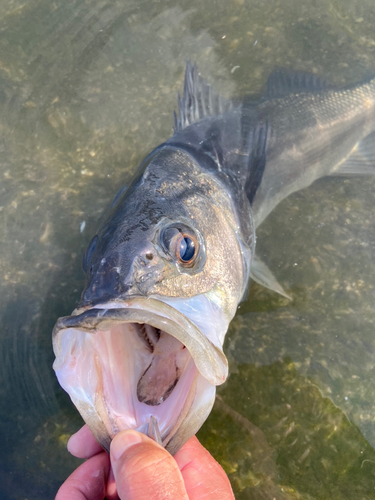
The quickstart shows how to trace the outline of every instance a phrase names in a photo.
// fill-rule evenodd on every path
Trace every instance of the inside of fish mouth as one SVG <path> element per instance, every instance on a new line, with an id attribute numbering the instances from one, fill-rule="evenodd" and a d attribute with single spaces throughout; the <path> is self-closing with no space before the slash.
<path id="1" fill-rule="evenodd" d="M 185 346 L 176 338 L 164 331 L 147 324 L 135 324 L 136 330 L 139 337 L 143 342 L 145 347 L 152 355 L 151 361 L 143 372 L 137 383 L 137 395 L 138 401 L 150 406 L 157 406 L 164 402 L 169 397 L 179 380 L 189 359 L 189 353 Z"/>

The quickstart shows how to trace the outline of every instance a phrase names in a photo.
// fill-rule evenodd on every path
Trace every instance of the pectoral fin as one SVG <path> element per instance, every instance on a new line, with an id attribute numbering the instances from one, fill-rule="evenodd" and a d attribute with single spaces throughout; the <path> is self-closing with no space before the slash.
<path id="1" fill-rule="evenodd" d="M 267 266 L 256 254 L 252 263 L 250 277 L 256 282 L 264 287 L 269 289 L 281 295 L 290 300 L 293 299 L 288 295 Z"/>
<path id="2" fill-rule="evenodd" d="M 267 159 L 266 155 L 267 151 L 267 141 L 269 133 L 269 125 L 267 121 L 261 123 L 250 131 L 248 138 L 248 148 L 249 152 L 248 169 L 248 176 L 246 180 L 245 187 L 246 194 L 251 205 L 252 205 L 257 191 L 261 183 L 265 168 Z"/>

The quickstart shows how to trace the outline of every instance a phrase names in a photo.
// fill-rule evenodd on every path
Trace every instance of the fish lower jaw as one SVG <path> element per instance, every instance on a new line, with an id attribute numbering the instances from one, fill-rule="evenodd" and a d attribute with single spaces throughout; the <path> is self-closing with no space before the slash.
<path id="1" fill-rule="evenodd" d="M 68 393 L 98 441 L 108 450 L 111 440 L 117 432 L 127 429 L 135 429 L 147 434 L 151 419 L 157 423 L 163 444 L 172 454 L 199 429 L 212 407 L 215 395 L 215 385 L 200 373 L 192 355 L 183 342 L 160 328 L 161 323 L 157 325 L 126 320 L 121 322 L 121 314 L 126 316 L 127 310 L 120 311 L 120 318 L 115 310 L 104 309 L 96 315 L 93 311 L 85 311 L 81 316 L 73 316 L 63 319 L 67 328 L 58 323 L 54 336 L 54 346 L 56 357 L 54 368 L 60 384 Z M 170 332 L 171 325 L 165 320 L 166 328 Z M 90 321 L 96 324 L 91 329 Z"/>
<path id="2" fill-rule="evenodd" d="M 105 331 L 98 331 L 94 334 L 73 330 L 65 332 L 66 362 L 55 369 L 60 383 L 67 392 L 96 436 L 101 442 L 105 442 L 121 430 L 132 428 L 145 432 L 152 416 L 156 417 L 164 446 L 170 441 L 174 427 L 182 414 L 187 414 L 193 403 L 198 372 L 190 354 L 182 347 L 186 354 L 182 360 L 176 360 L 182 353 L 172 354 L 165 359 L 159 357 L 156 363 L 154 354 L 147 349 L 137 335 L 138 324 L 124 323 Z M 98 435 L 99 422 L 103 423 L 108 436 Z"/>

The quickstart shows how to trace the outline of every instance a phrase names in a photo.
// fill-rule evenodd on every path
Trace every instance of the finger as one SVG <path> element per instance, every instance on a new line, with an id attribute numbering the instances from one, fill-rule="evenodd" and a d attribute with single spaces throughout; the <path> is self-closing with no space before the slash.
<path id="1" fill-rule="evenodd" d="M 105 489 L 110 467 L 109 456 L 105 451 L 96 455 L 85 462 L 72 473 L 60 488 L 55 499 L 56 500 L 103 500 L 105 496 Z"/>
<path id="2" fill-rule="evenodd" d="M 102 447 L 96 440 L 86 424 L 80 430 L 71 436 L 68 442 L 67 447 L 68 451 L 73 455 L 78 458 L 89 458 L 103 451 Z"/>
<path id="3" fill-rule="evenodd" d="M 128 500 L 163 500 L 167 498 L 183 500 L 188 500 L 188 498 L 181 473 L 175 460 L 166 450 L 151 439 L 141 433 L 131 430 L 126 430 L 116 435 L 111 444 L 110 455 L 119 497 Z"/>
<path id="4" fill-rule="evenodd" d="M 234 500 L 233 492 L 228 477 L 220 465 L 200 443 L 196 437 L 193 437 L 178 451 L 174 457 L 181 471 L 185 484 L 186 490 L 190 500 Z"/>
<path id="5" fill-rule="evenodd" d="M 110 467 L 110 469 L 109 474 L 107 479 L 106 494 L 106 500 L 119 500 L 119 498 L 116 485 L 112 467 Z"/>

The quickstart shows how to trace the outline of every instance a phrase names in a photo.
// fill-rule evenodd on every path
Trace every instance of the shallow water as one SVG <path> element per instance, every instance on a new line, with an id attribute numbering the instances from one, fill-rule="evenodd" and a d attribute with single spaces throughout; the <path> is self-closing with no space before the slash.
<path id="1" fill-rule="evenodd" d="M 80 417 L 55 379 L 52 369 L 51 331 L 56 318 L 72 312 L 84 283 L 80 259 L 118 188 L 128 182 L 143 157 L 172 133 L 172 113 L 176 106 L 176 94 L 181 88 L 186 59 L 196 61 L 204 77 L 226 97 L 259 92 L 271 70 L 279 66 L 321 74 L 338 86 L 364 79 L 375 72 L 375 6 L 372 1 L 275 0 L 163 1 L 3 0 L 0 5 L 0 224 L 2 239 L 0 258 L 0 434 L 0 499 L 48 500 L 79 461 L 69 456 L 65 448 L 67 437 L 81 425 Z M 374 329 L 375 269 L 375 178 L 325 178 L 281 203 L 258 230 L 257 250 L 294 300 L 290 302 L 254 284 L 230 327 L 226 342 L 231 374 L 199 436 L 229 474 L 237 499 L 375 499 L 375 333 Z"/>

